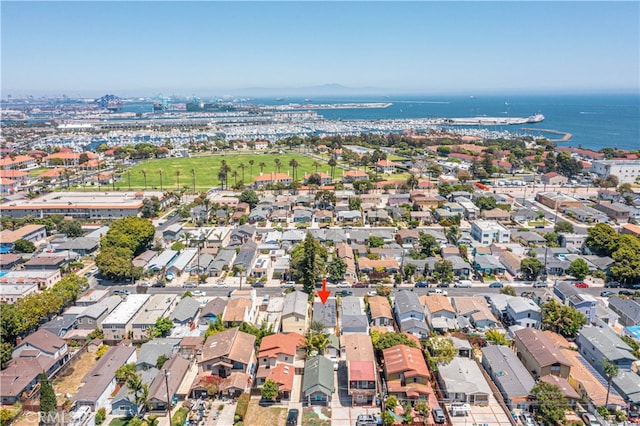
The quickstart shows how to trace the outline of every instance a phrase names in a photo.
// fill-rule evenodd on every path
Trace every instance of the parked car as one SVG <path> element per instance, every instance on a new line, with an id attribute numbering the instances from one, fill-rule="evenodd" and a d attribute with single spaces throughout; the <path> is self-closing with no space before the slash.
<path id="1" fill-rule="evenodd" d="M 608 291 L 602 291 L 600 294 L 601 297 L 608 297 L 615 294 L 614 292 Z"/>
<path id="2" fill-rule="evenodd" d="M 634 296 L 635 294 L 635 292 L 627 290 L 620 290 L 618 293 L 618 295 L 630 296 Z"/>
<path id="3" fill-rule="evenodd" d="M 298 409 L 290 409 L 287 415 L 286 426 L 297 426 L 298 423 L 299 411 Z"/>
<path id="4" fill-rule="evenodd" d="M 637 411 L 629 411 L 628 416 L 628 421 L 634 424 L 640 424 L 640 413 Z"/>
<path id="5" fill-rule="evenodd" d="M 584 413 L 582 416 L 583 421 L 585 422 L 585 426 L 600 426 L 600 423 L 599 423 L 594 415 L 589 413 Z"/>
<path id="6" fill-rule="evenodd" d="M 526 426 L 537 426 L 537 424 L 534 420 L 530 413 L 526 412 L 523 412 L 521 415 L 521 419 L 523 424 Z"/>
<path id="7" fill-rule="evenodd" d="M 447 296 L 447 291 L 442 290 L 438 288 L 434 288 L 436 289 L 431 289 L 427 291 L 427 295 L 442 295 Z"/>
<path id="8" fill-rule="evenodd" d="M 429 287 L 428 283 L 423 281 L 421 282 L 417 282 L 415 285 L 416 288 L 422 288 Z"/>
<path id="9" fill-rule="evenodd" d="M 504 286 L 502 282 L 496 281 L 497 282 L 492 282 L 489 286 L 489 288 L 503 288 Z"/>
<path id="10" fill-rule="evenodd" d="M 95 267 L 91 268 L 89 272 L 92 274 L 95 274 L 99 272 L 99 268 L 98 267 Z"/>
<path id="11" fill-rule="evenodd" d="M 351 286 L 351 284 L 345 281 L 338 283 L 336 287 L 339 288 L 350 288 Z"/>
<path id="12" fill-rule="evenodd" d="M 296 283 L 293 281 L 287 281 L 281 285 L 281 288 L 295 288 Z"/>
<path id="13" fill-rule="evenodd" d="M 377 421 L 376 417 L 370 414 L 359 414 L 356 421 L 356 426 L 375 426 L 377 425 Z"/>
<path id="14" fill-rule="evenodd" d="M 377 296 L 378 294 L 376 290 L 372 290 L 366 293 L 368 294 L 366 295 L 371 296 Z"/>
<path id="15" fill-rule="evenodd" d="M 336 292 L 336 295 L 339 295 L 343 297 L 345 296 L 349 296 L 353 295 L 353 292 L 349 290 L 343 290 Z"/>
<path id="16" fill-rule="evenodd" d="M 129 295 L 130 293 L 130 291 L 125 289 L 126 290 L 121 290 L 117 289 L 119 290 L 114 290 L 113 294 L 116 295 Z"/>
<path id="17" fill-rule="evenodd" d="M 191 292 L 192 295 L 197 297 L 198 296 L 204 296 L 207 294 L 204 291 L 200 290 L 195 290 Z"/>
<path id="18" fill-rule="evenodd" d="M 436 407 L 432 409 L 432 414 L 433 418 L 436 423 L 442 424 L 446 422 L 446 418 L 443 410 L 439 407 Z"/>
<path id="19" fill-rule="evenodd" d="M 186 282 L 181 286 L 184 288 L 196 288 L 197 286 L 198 285 L 194 282 Z"/>
<path id="20" fill-rule="evenodd" d="M 534 288 L 545 288 L 547 287 L 547 283 L 542 281 L 537 281 L 539 282 L 535 282 L 533 285 Z"/>
<path id="21" fill-rule="evenodd" d="M 620 283 L 615 281 L 613 281 L 605 283 L 605 288 L 618 288 L 622 285 Z"/>
<path id="22" fill-rule="evenodd" d="M 472 282 L 469 280 L 460 280 L 454 284 L 454 287 L 461 288 L 471 288 L 472 286 Z"/>
<path id="23" fill-rule="evenodd" d="M 365 282 L 356 282 L 353 287 L 358 288 L 368 288 L 369 286 L 369 284 Z"/>
<path id="24" fill-rule="evenodd" d="M 574 283 L 574 285 L 575 287 L 585 289 L 583 288 L 587 288 L 590 286 L 587 283 L 583 282 L 578 282 Z"/>
<path id="25" fill-rule="evenodd" d="M 227 284 L 224 282 L 219 282 L 215 284 L 214 283 L 214 287 L 221 288 L 227 288 Z"/>
<path id="26" fill-rule="evenodd" d="M 450 287 L 450 284 L 445 282 L 442 282 L 437 284 L 437 287 L 442 288 L 446 288 Z"/>

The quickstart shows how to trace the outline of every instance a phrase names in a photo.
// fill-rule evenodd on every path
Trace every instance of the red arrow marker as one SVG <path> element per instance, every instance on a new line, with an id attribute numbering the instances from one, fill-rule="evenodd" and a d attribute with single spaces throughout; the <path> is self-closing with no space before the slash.
<path id="1" fill-rule="evenodd" d="M 325 304 L 331 292 L 326 290 L 326 278 L 322 278 L 322 290 L 318 291 L 317 290 L 317 295 L 320 297 L 322 304 Z"/>

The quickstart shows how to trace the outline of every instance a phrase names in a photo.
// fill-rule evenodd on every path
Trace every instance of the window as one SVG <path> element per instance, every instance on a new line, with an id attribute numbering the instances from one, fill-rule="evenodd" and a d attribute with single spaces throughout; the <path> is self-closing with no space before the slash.
<path id="1" fill-rule="evenodd" d="M 285 356 L 284 360 L 287 361 L 288 361 L 288 356 Z"/>
<path id="2" fill-rule="evenodd" d="M 93 324 L 93 320 L 91 319 L 87 319 L 87 324 Z"/>

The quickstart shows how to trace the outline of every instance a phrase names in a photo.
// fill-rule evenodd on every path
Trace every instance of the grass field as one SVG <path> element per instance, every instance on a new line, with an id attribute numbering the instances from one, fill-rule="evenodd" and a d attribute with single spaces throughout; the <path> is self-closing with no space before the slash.
<path id="1" fill-rule="evenodd" d="M 195 170 L 195 182 L 196 190 L 207 189 L 221 185 L 218 177 L 221 163 L 224 159 L 231 169 L 228 179 L 230 185 L 234 184 L 233 172 L 237 171 L 238 175 L 237 180 L 249 184 L 253 182 L 255 176 L 259 176 L 261 171 L 260 164 L 264 162 L 263 173 L 277 172 L 274 160 L 279 159 L 281 164 L 280 172 L 292 174 L 292 169 L 288 164 L 294 157 L 299 164 L 296 170 L 297 179 L 302 182 L 305 173 L 312 173 L 316 171 L 314 164 L 316 160 L 299 154 L 268 154 L 255 154 L 215 155 L 204 157 L 156 159 L 146 161 L 132 167 L 121 175 L 120 181 L 116 183 L 116 188 L 129 189 L 129 172 L 131 188 L 140 189 L 144 188 L 144 177 L 142 170 L 146 170 L 147 178 L 147 188 L 160 188 L 161 170 L 162 172 L 162 190 L 177 189 L 186 186 L 190 188 L 193 184 L 192 170 Z M 319 161 L 318 172 L 330 173 L 330 168 L 327 163 Z M 340 176 L 341 170 L 336 167 L 335 174 L 336 178 Z M 241 162 L 245 165 L 243 181 L 242 176 Z"/>
<path id="2" fill-rule="evenodd" d="M 259 406 L 258 401 L 254 399 L 251 399 L 244 421 L 244 425 L 261 426 L 285 426 L 287 414 L 287 409 L 282 407 L 263 407 Z"/>

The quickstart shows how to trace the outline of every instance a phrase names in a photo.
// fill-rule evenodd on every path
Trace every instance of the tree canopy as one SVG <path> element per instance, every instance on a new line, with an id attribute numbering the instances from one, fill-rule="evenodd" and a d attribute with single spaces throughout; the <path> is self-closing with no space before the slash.
<path id="1" fill-rule="evenodd" d="M 313 293 L 315 289 L 315 284 L 322 276 L 325 270 L 325 264 L 328 256 L 326 248 L 322 245 L 308 232 L 304 241 L 293 249 L 291 253 L 291 263 L 295 278 L 302 282 L 304 291 L 309 294 Z"/>
<path id="2" fill-rule="evenodd" d="M 541 416 L 547 424 L 560 424 L 565 417 L 565 412 L 570 409 L 570 405 L 568 404 L 566 399 L 563 395 L 561 389 L 554 385 L 540 380 L 532 389 L 531 394 L 537 399 L 539 412 Z"/>
<path id="3" fill-rule="evenodd" d="M 571 262 L 569 269 L 569 273 L 578 280 L 583 280 L 587 276 L 589 272 L 589 268 L 587 263 L 583 258 L 578 258 Z"/>
<path id="4" fill-rule="evenodd" d="M 371 337 L 374 348 L 379 351 L 398 345 L 406 345 L 412 347 L 417 348 L 418 346 L 415 341 L 410 338 L 406 335 L 402 333 L 393 333 L 395 332 L 382 333 L 376 330 L 371 331 Z"/>
<path id="5" fill-rule="evenodd" d="M 521 270 L 526 280 L 535 280 L 539 275 L 544 265 L 536 258 L 526 258 L 521 261 Z"/>
<path id="6" fill-rule="evenodd" d="M 251 208 L 253 208 L 258 204 L 259 200 L 258 196 L 255 191 L 251 190 L 245 190 L 240 194 L 239 198 L 238 198 L 240 202 L 244 202 L 250 205 Z"/>
<path id="7" fill-rule="evenodd" d="M 16 253 L 31 253 L 35 252 L 36 248 L 33 242 L 23 239 L 19 239 L 14 242 L 13 247 L 13 251 Z"/>
<path id="8" fill-rule="evenodd" d="M 559 233 L 572 233 L 574 232 L 574 228 L 573 224 L 567 221 L 559 221 L 555 224 L 554 228 L 554 232 Z"/>
<path id="9" fill-rule="evenodd" d="M 556 300 L 552 299 L 542 304 L 542 324 L 543 328 L 553 331 L 567 337 L 575 337 L 580 329 L 588 322 L 584 314 L 571 306 L 560 304 Z"/>

